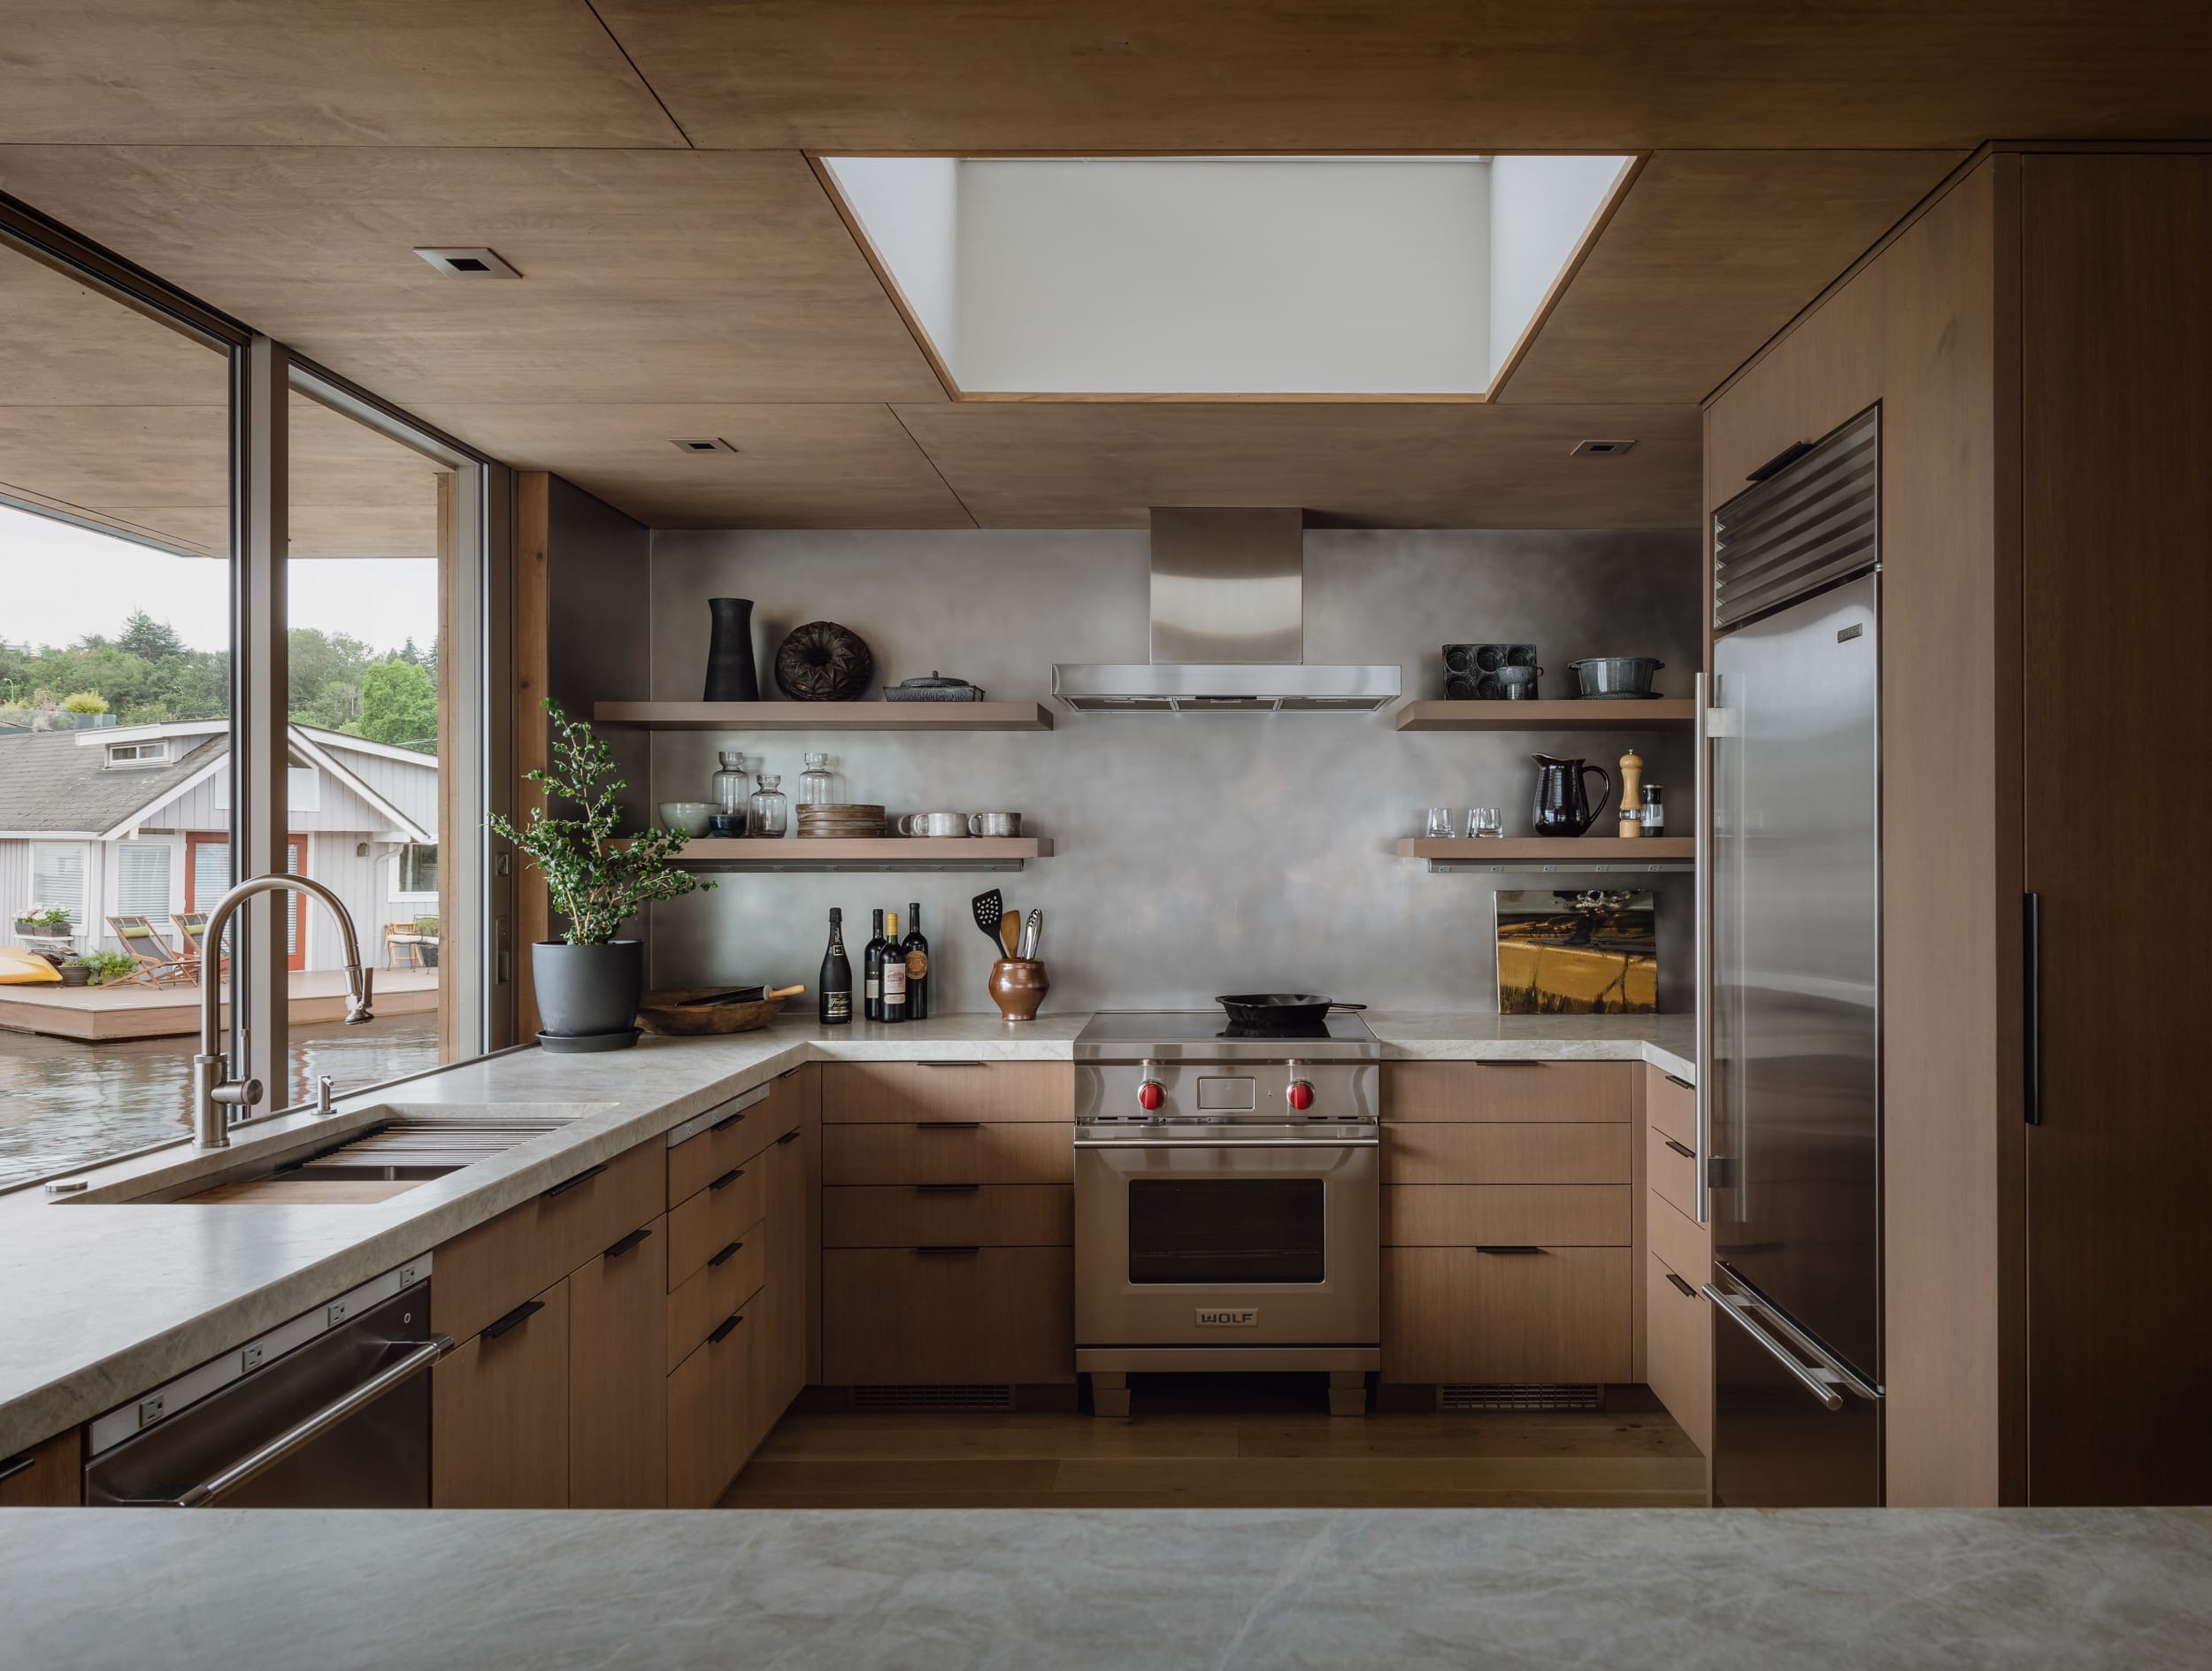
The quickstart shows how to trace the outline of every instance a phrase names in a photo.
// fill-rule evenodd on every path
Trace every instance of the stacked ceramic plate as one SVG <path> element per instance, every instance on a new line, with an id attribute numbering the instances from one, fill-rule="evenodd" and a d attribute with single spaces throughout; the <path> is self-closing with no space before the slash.
<path id="1" fill-rule="evenodd" d="M 795 808 L 796 836 L 803 838 L 882 838 L 887 831 L 884 805 L 851 804 L 816 805 L 802 804 Z"/>

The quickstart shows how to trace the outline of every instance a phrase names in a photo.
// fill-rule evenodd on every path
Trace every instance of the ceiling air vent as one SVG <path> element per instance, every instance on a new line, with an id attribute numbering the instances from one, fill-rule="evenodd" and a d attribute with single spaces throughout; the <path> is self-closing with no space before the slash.
<path id="1" fill-rule="evenodd" d="M 1602 456 L 1622 454 L 1632 449 L 1637 443 L 1633 438 L 1626 439 L 1589 439 L 1579 442 L 1571 449 L 1571 456 Z"/>
<path id="2" fill-rule="evenodd" d="M 519 279 L 521 274 L 488 248 L 416 248 L 413 252 L 436 269 L 450 276 L 468 278 Z"/>
<path id="3" fill-rule="evenodd" d="M 724 452 L 735 453 L 739 450 L 726 440 L 718 437 L 702 437 L 698 438 L 679 438 L 672 440 L 672 444 L 680 450 L 692 453 Z"/>

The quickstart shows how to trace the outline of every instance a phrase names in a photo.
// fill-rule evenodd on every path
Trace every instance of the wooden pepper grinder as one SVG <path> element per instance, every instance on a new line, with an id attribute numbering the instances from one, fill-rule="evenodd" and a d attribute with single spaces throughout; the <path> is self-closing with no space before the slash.
<path id="1" fill-rule="evenodd" d="M 1643 765 L 1642 758 L 1632 750 L 1621 757 L 1618 764 L 1621 784 L 1617 832 L 1620 838 L 1637 838 L 1641 836 L 1640 808 L 1640 779 Z"/>

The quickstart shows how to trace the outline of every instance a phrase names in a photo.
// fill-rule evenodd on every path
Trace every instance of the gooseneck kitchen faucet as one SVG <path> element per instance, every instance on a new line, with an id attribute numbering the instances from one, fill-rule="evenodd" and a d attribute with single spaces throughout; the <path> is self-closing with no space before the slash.
<path id="1" fill-rule="evenodd" d="M 220 982 L 203 963 L 200 1048 L 192 1063 L 193 1145 L 196 1151 L 216 1150 L 229 1146 L 229 1109 L 258 1104 L 264 1092 L 260 1081 L 250 1077 L 231 1080 L 221 1048 Z M 245 879 L 228 890 L 208 913 L 202 944 L 219 950 L 229 919 L 240 905 L 256 894 L 290 890 L 320 900 L 334 915 L 343 942 L 349 998 L 346 1025 L 359 1025 L 371 1020 L 372 972 L 361 962 L 356 928 L 346 907 L 333 890 L 311 878 L 292 874 L 268 874 Z"/>

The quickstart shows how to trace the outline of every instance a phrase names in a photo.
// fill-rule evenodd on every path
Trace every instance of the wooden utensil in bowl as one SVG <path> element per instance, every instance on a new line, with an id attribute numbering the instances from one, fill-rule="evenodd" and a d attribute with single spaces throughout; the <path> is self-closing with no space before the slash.
<path id="1" fill-rule="evenodd" d="M 760 1028 L 772 1021 L 788 999 L 808 990 L 803 983 L 772 990 L 757 1000 L 685 1007 L 687 1001 L 728 990 L 725 988 L 657 989 L 642 995 L 636 1023 L 649 1034 L 665 1036 L 700 1036 L 733 1034 Z"/>

